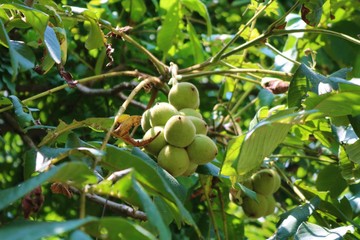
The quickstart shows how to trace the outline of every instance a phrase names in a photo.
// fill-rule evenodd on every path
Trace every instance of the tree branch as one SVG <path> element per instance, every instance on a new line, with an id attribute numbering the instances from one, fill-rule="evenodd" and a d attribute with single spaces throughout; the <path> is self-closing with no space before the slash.
<path id="1" fill-rule="evenodd" d="M 117 203 L 113 201 L 107 199 L 94 194 L 86 193 L 86 198 L 96 203 L 103 205 L 108 208 L 114 212 L 121 214 L 122 216 L 126 216 L 129 217 L 143 221 L 147 221 L 147 217 L 145 213 L 141 211 L 137 210 L 134 209 L 124 204 Z M 71 190 L 77 193 L 80 193 L 78 189 L 71 187 Z"/>

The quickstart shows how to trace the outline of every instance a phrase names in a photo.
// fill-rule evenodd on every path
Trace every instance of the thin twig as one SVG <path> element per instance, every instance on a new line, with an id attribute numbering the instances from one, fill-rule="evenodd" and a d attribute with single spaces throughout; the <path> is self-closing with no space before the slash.
<path id="1" fill-rule="evenodd" d="M 123 216 L 131 217 L 131 218 L 140 220 L 145 221 L 147 220 L 147 217 L 145 213 L 141 211 L 137 210 L 134 209 L 124 204 L 117 203 L 106 199 L 102 197 L 95 194 L 86 193 L 86 198 L 87 198 L 92 201 L 102 205 L 106 205 L 108 209 L 112 210 L 112 211 L 120 214 Z M 71 186 L 71 190 L 74 192 L 79 193 L 79 190 Z"/>
<path id="2" fill-rule="evenodd" d="M 152 83 L 158 83 L 161 81 L 157 78 L 153 77 L 149 77 L 138 84 L 133 90 L 128 97 L 128 98 L 120 107 L 115 117 L 114 121 L 112 125 L 108 131 L 104 139 L 101 147 L 100 150 L 104 150 L 116 125 L 120 116 L 123 114 L 130 103 L 139 91 L 147 85 L 151 84 Z M 94 167 L 95 167 L 97 163 L 100 159 L 99 160 L 95 162 Z"/>
<path id="3" fill-rule="evenodd" d="M 281 72 L 282 71 L 277 71 L 262 69 L 230 69 L 226 70 L 219 70 L 209 71 L 205 71 L 194 73 L 183 75 L 182 76 L 182 80 L 189 80 L 198 77 L 214 75 L 220 75 L 231 74 L 242 73 L 246 74 L 247 73 L 257 73 L 274 75 L 278 76 L 291 77 L 292 75 L 291 73 Z"/>
<path id="4" fill-rule="evenodd" d="M 78 83 L 83 84 L 88 82 L 97 81 L 102 81 L 108 78 L 120 76 L 128 76 L 137 77 L 145 75 L 137 71 L 122 71 L 120 72 L 111 72 L 94 76 L 88 77 L 81 79 L 77 80 Z M 30 102 L 37 99 L 47 96 L 64 89 L 70 86 L 67 84 L 63 84 L 63 85 L 50 89 L 33 96 L 23 100 L 22 101 L 23 104 L 26 105 L 26 103 Z M 9 105 L 11 106 L 5 107 L 0 109 L 0 113 L 3 112 L 13 109 L 13 105 Z"/>

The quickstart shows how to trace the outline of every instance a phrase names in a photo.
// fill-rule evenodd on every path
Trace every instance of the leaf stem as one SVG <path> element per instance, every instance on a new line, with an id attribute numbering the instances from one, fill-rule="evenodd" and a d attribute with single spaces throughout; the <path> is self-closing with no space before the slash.
<path id="1" fill-rule="evenodd" d="M 272 165 L 276 168 L 277 172 L 279 172 L 281 176 L 292 189 L 297 196 L 302 200 L 300 201 L 307 203 L 308 201 L 304 195 L 297 186 L 292 183 L 292 182 L 280 168 L 275 164 Z"/>
<path id="2" fill-rule="evenodd" d="M 298 66 L 302 64 L 301 63 L 286 56 L 281 52 L 269 43 L 268 42 L 264 44 L 266 45 L 266 46 L 271 49 L 271 50 L 287 60 L 293 63 Z"/>
<path id="3" fill-rule="evenodd" d="M 86 212 L 86 194 L 84 190 L 82 190 L 80 194 L 80 207 L 79 218 L 81 219 L 85 218 Z"/>
<path id="4" fill-rule="evenodd" d="M 313 33 L 330 35 L 338 37 L 346 40 L 353 43 L 360 45 L 360 40 L 354 38 L 348 35 L 341 33 L 325 29 L 296 29 L 284 30 L 274 29 L 271 35 L 274 36 L 284 35 L 292 33 L 303 33 L 301 32 L 308 33 Z"/>
<path id="5" fill-rule="evenodd" d="M 100 150 L 104 150 L 105 149 L 107 144 L 114 129 L 118 121 L 118 118 L 123 114 L 130 103 L 131 101 L 142 88 L 149 84 L 153 83 L 157 83 L 161 82 L 158 78 L 152 77 L 149 76 L 149 77 L 140 82 L 132 91 L 129 95 L 127 99 L 120 107 L 115 117 L 114 121 L 112 125 L 108 131 L 104 139 L 101 147 Z M 94 165 L 96 166 L 96 162 Z"/>
<path id="6" fill-rule="evenodd" d="M 213 211 L 212 209 L 212 205 L 209 197 L 208 194 L 207 190 L 205 188 L 203 181 L 200 180 L 201 185 L 204 190 L 204 193 L 208 207 L 209 212 L 211 221 L 214 229 L 214 231 L 218 240 L 222 240 L 221 239 L 217 225 L 215 220 L 215 216 Z"/>
<path id="7" fill-rule="evenodd" d="M 315 160 L 317 160 L 329 163 L 335 163 L 338 161 L 327 159 L 325 159 L 313 156 L 301 155 L 271 155 L 273 156 L 269 156 L 269 158 L 305 158 Z"/>
<path id="8" fill-rule="evenodd" d="M 291 77 L 292 75 L 293 74 L 289 73 L 277 71 L 262 69 L 229 69 L 227 70 L 219 70 L 209 71 L 205 71 L 194 73 L 182 75 L 182 80 L 189 80 L 198 77 L 214 75 L 220 75 L 231 74 L 242 73 L 246 74 L 247 73 L 256 73 L 269 74 L 279 76 L 287 77 Z"/>
<path id="9" fill-rule="evenodd" d="M 233 44 L 240 36 L 245 29 L 254 21 L 258 18 L 260 14 L 262 14 L 267 7 L 271 4 L 272 4 L 273 0 L 270 0 L 269 2 L 262 7 L 259 11 L 255 13 L 253 17 L 242 27 L 228 43 L 213 57 L 212 57 L 210 61 L 211 63 L 215 63 L 219 61 L 222 57 L 223 54 L 229 46 Z"/>

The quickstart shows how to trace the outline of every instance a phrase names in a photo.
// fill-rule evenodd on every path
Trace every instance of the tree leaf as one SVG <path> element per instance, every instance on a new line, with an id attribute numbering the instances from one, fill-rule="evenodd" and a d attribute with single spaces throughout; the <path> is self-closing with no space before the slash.
<path id="1" fill-rule="evenodd" d="M 191 24 L 189 20 L 187 23 L 187 29 L 192 47 L 195 63 L 200 63 L 204 61 L 204 51 L 196 33 L 196 31 L 192 24 Z"/>
<path id="2" fill-rule="evenodd" d="M 124 218 L 116 217 L 104 217 L 98 221 L 94 221 L 86 224 L 85 228 L 86 232 L 99 239 L 104 239 L 102 232 L 106 232 L 106 239 L 112 240 L 117 239 L 125 239 L 148 240 L 153 240 L 158 239 L 147 230 L 141 226 Z"/>
<path id="3" fill-rule="evenodd" d="M 209 37 L 212 33 L 212 27 L 210 17 L 206 6 L 202 1 L 198 0 L 181 0 L 181 3 L 186 6 L 189 10 L 197 12 L 199 15 L 205 19 L 207 28 L 207 34 Z"/>
<path id="4" fill-rule="evenodd" d="M 27 240 L 40 239 L 45 237 L 56 236 L 70 231 L 78 228 L 82 226 L 87 223 L 89 223 L 96 220 L 96 218 L 91 217 L 87 217 L 83 219 L 72 220 L 61 222 L 52 222 L 30 221 L 15 221 L 3 226 L 0 230 L 0 236 L 2 236 L 2 240 Z"/>
<path id="5" fill-rule="evenodd" d="M 301 107 L 301 103 L 303 98 L 305 98 L 308 91 L 309 91 L 310 87 L 304 74 L 303 73 L 302 68 L 302 64 L 296 71 L 293 76 L 293 77 L 290 82 L 288 93 L 287 101 L 288 105 L 289 108 L 294 107 Z"/>
<path id="6" fill-rule="evenodd" d="M 13 104 L 15 114 L 18 121 L 20 125 L 21 126 L 23 127 L 35 121 L 31 113 L 32 112 L 25 112 L 22 104 L 18 98 L 15 96 L 13 95 L 9 96 L 9 97 Z"/>
<path id="7" fill-rule="evenodd" d="M 160 29 L 157 36 L 157 46 L 166 54 L 173 44 L 175 39 L 176 39 L 176 35 L 178 32 L 179 22 L 181 18 L 180 16 L 180 12 L 179 3 L 174 3 L 168 10 L 164 20 Z"/>
<path id="8" fill-rule="evenodd" d="M 360 157 L 359 159 L 360 153 L 360 140 L 357 140 L 355 143 L 347 145 L 344 146 L 346 153 L 350 161 L 354 162 L 355 163 L 360 164 Z"/>
<path id="9" fill-rule="evenodd" d="M 220 170 L 220 169 L 210 162 L 210 163 L 205 164 L 203 165 L 199 165 L 196 170 L 196 172 L 202 174 L 206 175 L 219 176 Z"/>
<path id="10" fill-rule="evenodd" d="M 82 231 L 80 230 L 76 230 L 72 232 L 67 240 L 92 240 L 92 238 L 88 235 Z"/>
<path id="11" fill-rule="evenodd" d="M 170 230 L 166 225 L 163 220 L 159 211 L 157 207 L 141 185 L 136 181 L 135 177 L 133 177 L 132 180 L 132 185 L 142 203 L 142 206 L 147 215 L 150 224 L 155 228 L 156 228 L 159 234 L 159 238 L 164 240 L 171 239 L 171 235 Z"/>
<path id="12" fill-rule="evenodd" d="M 360 115 L 353 116 L 349 115 L 347 116 L 354 131 L 359 138 L 360 138 Z"/>
<path id="13" fill-rule="evenodd" d="M 87 17 L 87 19 L 90 23 L 90 30 L 89 34 L 85 43 L 85 46 L 88 50 L 100 48 L 104 47 L 104 46 L 106 42 L 104 35 L 97 21 L 89 17 Z"/>
<path id="14" fill-rule="evenodd" d="M 97 182 L 97 179 L 93 172 L 82 162 L 70 162 L 57 166 L 53 166 L 49 171 L 42 173 L 23 182 L 17 186 L 0 191 L 0 210 L 4 209 L 7 206 L 24 196 L 28 193 L 33 189 L 47 181 L 51 181 L 65 183 L 73 186 L 80 187 L 84 186 L 84 185 Z"/>
<path id="15" fill-rule="evenodd" d="M 293 113 L 294 109 L 287 109 L 278 112 L 275 114 L 261 121 L 252 129 L 247 133 L 240 136 L 230 141 L 228 147 L 223 165 L 221 171 L 222 174 L 227 175 L 244 175 L 258 168 L 261 164 L 265 157 L 272 153 L 280 143 L 284 140 L 293 124 L 297 123 L 309 113 L 301 112 Z"/>
<path id="16" fill-rule="evenodd" d="M 301 8 L 301 16 L 304 21 L 309 25 L 312 26 L 316 26 L 320 21 L 322 14 L 323 10 L 322 7 L 325 1 L 323 0 L 319 0 L 305 1 L 303 0 L 304 3 L 303 4 Z"/>
<path id="17" fill-rule="evenodd" d="M 139 21 L 143 18 L 145 14 L 147 9 L 145 4 L 143 0 L 125 0 L 121 2 L 121 3 L 125 10 L 125 11 L 130 12 L 130 17 L 134 22 L 138 22 Z"/>
<path id="18" fill-rule="evenodd" d="M 343 239 L 343 235 L 344 237 L 348 232 L 353 233 L 355 232 L 354 226 L 350 225 L 351 226 L 344 226 L 332 229 L 330 229 L 311 223 L 307 222 L 303 222 L 299 227 L 299 228 L 294 237 L 295 240 L 317 240 L 327 239 L 338 240 Z"/>
<path id="19" fill-rule="evenodd" d="M 60 120 L 60 124 L 57 127 L 57 128 L 49 132 L 42 140 L 39 144 L 39 147 L 49 143 L 53 141 L 59 137 L 63 134 L 69 133 L 72 130 L 83 127 L 89 127 L 93 129 L 94 130 L 103 131 L 107 131 L 111 126 L 114 120 L 111 118 L 90 118 L 80 121 L 75 120 L 70 124 L 69 125 Z"/>
<path id="20" fill-rule="evenodd" d="M 12 4 L 3 4 L 2 3 L 1 8 L 21 11 L 24 15 L 25 17 L 21 19 L 33 27 L 35 31 L 37 31 L 42 39 L 44 39 L 44 33 L 48 25 L 49 15 L 48 15 L 43 12 L 25 5 L 14 3 L 10 3 Z"/>
<path id="21" fill-rule="evenodd" d="M 316 188 L 320 191 L 329 191 L 331 196 L 335 198 L 336 197 L 337 197 L 344 191 L 347 186 L 347 182 L 346 181 L 342 176 L 340 170 L 337 166 L 329 165 L 320 171 L 316 180 Z"/>
<path id="22" fill-rule="evenodd" d="M 353 85 L 351 90 L 347 90 L 338 92 L 333 92 L 321 95 L 317 95 L 313 93 L 309 93 L 309 97 L 304 101 L 304 105 L 306 110 L 317 110 L 319 113 L 312 115 L 313 119 L 316 118 L 322 118 L 326 116 L 335 117 L 350 115 L 354 116 L 360 114 L 360 106 L 357 104 L 360 100 L 360 88 Z"/>
<path id="23" fill-rule="evenodd" d="M 54 29 L 49 26 L 47 26 L 44 35 L 44 42 L 49 54 L 54 61 L 55 63 L 60 64 L 61 62 L 61 51 L 60 44 L 55 33 Z"/>
<path id="24" fill-rule="evenodd" d="M 301 223 L 305 222 L 312 214 L 315 209 L 316 209 L 320 202 L 320 199 L 317 197 L 312 199 L 311 198 L 310 202 L 297 207 L 287 212 L 281 216 L 281 222 L 275 235 L 275 239 L 287 239 L 294 235 L 296 232 Z"/>

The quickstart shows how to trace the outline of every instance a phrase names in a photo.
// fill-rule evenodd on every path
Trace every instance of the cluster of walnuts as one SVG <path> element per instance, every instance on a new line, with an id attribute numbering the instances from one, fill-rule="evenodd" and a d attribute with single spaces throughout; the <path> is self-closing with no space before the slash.
<path id="1" fill-rule="evenodd" d="M 218 152 L 216 144 L 207 135 L 208 127 L 202 116 L 197 110 L 200 104 L 199 93 L 195 85 L 188 82 L 175 82 L 169 91 L 168 98 L 169 103 L 165 102 L 156 103 L 153 107 L 145 111 L 142 116 L 141 122 L 141 126 L 145 133 L 142 140 L 155 139 L 144 147 L 147 152 L 155 156 L 159 165 L 175 177 L 180 176 L 188 176 L 194 173 L 198 165 L 206 164 L 215 158 Z"/>
<path id="2" fill-rule="evenodd" d="M 229 194 L 230 200 L 237 204 L 242 206 L 244 213 L 249 217 L 254 218 L 258 218 L 273 214 L 276 206 L 276 202 L 273 195 L 280 187 L 281 183 L 281 179 L 278 173 L 273 169 L 262 169 L 251 176 L 251 178 L 241 183 L 246 187 L 256 192 L 256 200 L 246 196 L 244 192 L 240 190 L 232 188 Z"/>

